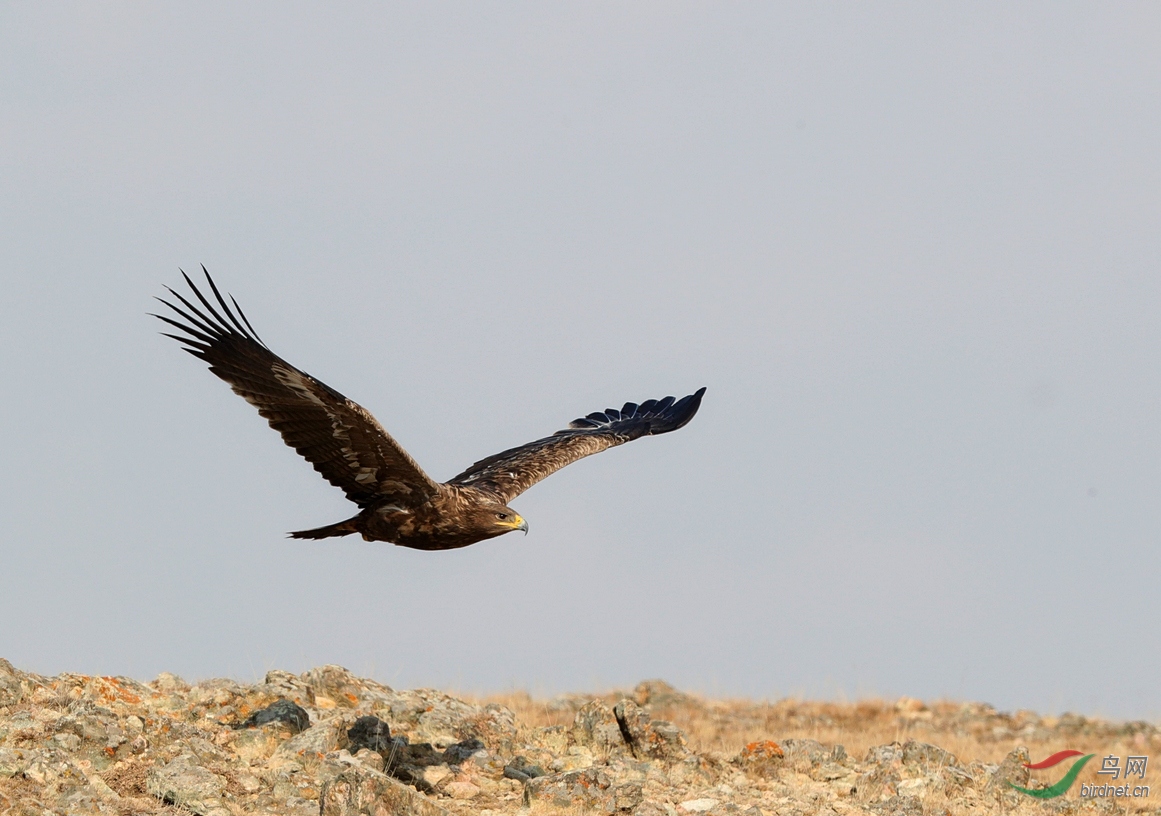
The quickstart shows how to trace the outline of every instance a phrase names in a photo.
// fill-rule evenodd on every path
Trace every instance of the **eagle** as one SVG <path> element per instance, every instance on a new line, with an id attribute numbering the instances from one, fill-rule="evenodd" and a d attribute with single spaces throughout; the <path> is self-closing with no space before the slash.
<path id="1" fill-rule="evenodd" d="M 232 295 L 228 302 L 202 266 L 214 303 L 181 271 L 198 305 L 172 288 L 164 287 L 180 305 L 158 297 L 177 317 L 152 314 L 183 334 L 161 333 L 182 343 L 184 350 L 207 362 L 211 371 L 257 409 L 262 417 L 331 484 L 341 489 L 360 510 L 354 517 L 324 527 L 288 533 L 294 539 L 321 539 L 359 533 L 367 541 L 382 541 L 420 550 L 457 549 L 516 530 L 528 532 L 528 523 L 507 503 L 538 482 L 579 459 L 642 437 L 672 432 L 686 425 L 698 411 L 705 388 L 679 399 L 669 396 L 590 413 L 550 436 L 488 456 L 442 484 L 433 480 L 365 408 L 273 353 L 259 337 Z"/>

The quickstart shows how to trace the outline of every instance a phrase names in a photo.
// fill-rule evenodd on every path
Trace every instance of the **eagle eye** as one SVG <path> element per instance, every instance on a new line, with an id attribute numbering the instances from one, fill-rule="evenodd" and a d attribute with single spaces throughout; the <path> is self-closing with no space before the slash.
<path id="1" fill-rule="evenodd" d="M 507 519 L 508 515 L 505 513 L 497 513 L 498 518 L 502 520 Z"/>

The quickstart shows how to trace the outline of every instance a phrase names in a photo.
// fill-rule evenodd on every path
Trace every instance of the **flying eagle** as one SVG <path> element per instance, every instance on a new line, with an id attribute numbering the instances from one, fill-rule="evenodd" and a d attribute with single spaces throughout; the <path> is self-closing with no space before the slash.
<path id="1" fill-rule="evenodd" d="M 329 482 L 342 490 L 361 510 L 355 517 L 324 527 L 289 533 L 292 538 L 316 539 L 360 533 L 365 541 L 385 541 L 423 551 L 459 548 L 515 530 L 528 531 L 528 524 L 507 502 L 571 462 L 643 436 L 662 434 L 682 428 L 697 413 L 705 388 L 678 400 L 671 396 L 591 413 L 548 437 L 485 458 L 443 484 L 433 480 L 363 407 L 272 353 L 260 339 L 231 295 L 232 310 L 206 271 L 206 277 L 217 307 L 181 272 L 202 309 L 171 288 L 165 287 L 182 306 L 157 298 L 186 322 L 153 314 L 186 335 L 163 334 L 182 343 L 184 350 L 209 363 L 210 370 L 259 411 L 272 427 Z"/>

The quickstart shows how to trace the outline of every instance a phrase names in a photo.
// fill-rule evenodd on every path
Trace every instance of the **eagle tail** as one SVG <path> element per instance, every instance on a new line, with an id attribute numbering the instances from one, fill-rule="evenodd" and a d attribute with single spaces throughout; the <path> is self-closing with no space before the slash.
<path id="1" fill-rule="evenodd" d="M 332 537 L 340 537 L 359 532 L 355 524 L 358 518 L 357 516 L 341 522 L 314 529 L 291 532 L 287 536 L 296 539 L 310 539 L 314 540 Z"/>

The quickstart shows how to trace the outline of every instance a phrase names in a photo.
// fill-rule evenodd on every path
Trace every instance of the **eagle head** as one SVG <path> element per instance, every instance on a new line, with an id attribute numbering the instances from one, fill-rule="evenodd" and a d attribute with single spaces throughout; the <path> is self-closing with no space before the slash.
<path id="1" fill-rule="evenodd" d="M 516 530 L 520 530 L 527 534 L 529 527 L 527 522 L 513 509 L 504 505 L 496 505 L 482 508 L 484 517 L 482 521 L 493 531 L 492 535 L 498 535 Z"/>

